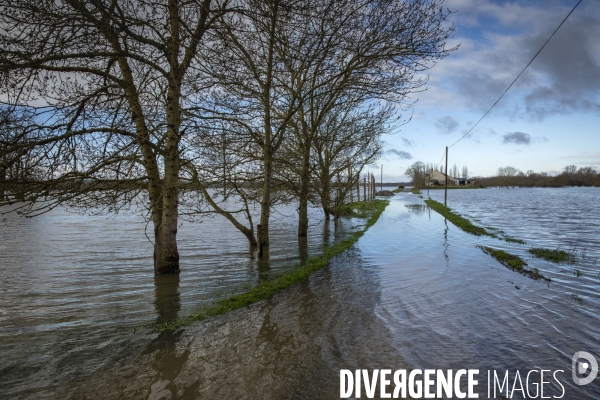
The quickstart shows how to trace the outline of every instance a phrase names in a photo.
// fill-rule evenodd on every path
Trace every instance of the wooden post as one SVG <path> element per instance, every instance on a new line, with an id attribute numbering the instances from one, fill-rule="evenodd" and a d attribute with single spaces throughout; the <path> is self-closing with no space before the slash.
<path id="1" fill-rule="evenodd" d="M 357 178 L 356 186 L 357 194 L 357 202 L 359 202 L 361 201 L 360 192 L 360 175 L 358 175 Z"/>
<path id="2" fill-rule="evenodd" d="M 367 194 L 367 180 L 366 175 L 363 179 L 363 197 L 365 202 L 368 201 Z"/>
<path id="3" fill-rule="evenodd" d="M 380 188 L 381 192 L 383 190 L 382 181 L 382 177 L 383 165 L 381 165 L 380 180 Z"/>
<path id="4" fill-rule="evenodd" d="M 372 191 L 372 199 L 375 199 L 376 191 L 376 180 L 374 176 L 374 174 L 371 175 L 372 181 L 371 179 Z"/>
<path id="5" fill-rule="evenodd" d="M 444 205 L 447 205 L 447 195 L 448 177 L 448 148 L 446 145 L 446 149 L 445 164 L 446 162 L 445 169 L 446 173 L 445 180 L 445 186 L 444 201 Z"/>

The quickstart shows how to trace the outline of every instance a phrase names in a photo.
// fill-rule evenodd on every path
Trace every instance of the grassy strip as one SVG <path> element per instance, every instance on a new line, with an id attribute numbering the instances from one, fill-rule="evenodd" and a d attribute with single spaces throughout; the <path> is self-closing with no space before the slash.
<path id="1" fill-rule="evenodd" d="M 341 213 L 351 217 L 360 218 L 370 218 L 373 212 L 382 212 L 389 203 L 387 200 L 372 200 L 367 202 L 361 201 L 345 204 L 340 211 Z"/>
<path id="2" fill-rule="evenodd" d="M 272 280 L 266 281 L 247 291 L 224 299 L 218 300 L 212 305 L 195 314 L 165 322 L 152 329 L 154 333 L 173 331 L 185 326 L 189 326 L 192 322 L 204 320 L 208 317 L 219 315 L 235 309 L 244 307 L 261 300 L 270 298 L 276 293 L 297 283 L 308 278 L 310 274 L 325 267 L 330 259 L 346 250 L 360 238 L 368 228 L 375 223 L 389 202 L 385 200 L 374 200 L 369 202 L 359 202 L 348 204 L 351 210 L 360 210 L 359 217 L 366 217 L 367 212 L 369 218 L 363 230 L 356 231 L 349 237 L 324 249 L 322 255 L 309 259 L 305 265 L 300 265 L 295 269 L 278 276 Z"/>
<path id="3" fill-rule="evenodd" d="M 526 244 L 527 242 L 523 240 L 519 239 L 509 236 L 503 236 L 505 237 L 501 237 L 501 239 L 506 240 L 504 241 L 515 243 L 522 244 Z"/>
<path id="4" fill-rule="evenodd" d="M 410 191 L 414 194 L 423 194 L 416 188 L 411 188 Z"/>
<path id="5" fill-rule="evenodd" d="M 506 267 L 514 271 L 516 271 L 531 278 L 535 280 L 543 279 L 549 282 L 552 280 L 545 277 L 541 274 L 537 268 L 529 270 L 524 267 L 528 264 L 524 260 L 517 256 L 509 253 L 503 250 L 499 250 L 484 246 L 478 246 L 483 252 L 489 255 L 496 260 Z"/>
<path id="6" fill-rule="evenodd" d="M 484 235 L 495 237 L 497 236 L 488 232 L 483 228 L 473 224 L 467 219 L 455 213 L 448 207 L 432 199 L 428 199 L 424 202 L 430 207 L 443 216 L 455 225 L 466 232 L 479 236 Z"/>
<path id="7" fill-rule="evenodd" d="M 486 231 L 487 230 L 493 231 L 492 236 L 497 237 L 504 240 L 508 242 L 523 244 L 526 244 L 526 242 L 520 239 L 515 238 L 507 235 L 504 231 L 494 227 L 488 226 L 485 227 Z"/>
<path id="8" fill-rule="evenodd" d="M 574 253 L 570 253 L 559 249 L 554 250 L 543 248 L 531 248 L 527 250 L 535 257 L 545 259 L 545 260 L 557 263 L 566 262 L 573 263 L 576 261 L 576 257 Z"/>
<path id="9" fill-rule="evenodd" d="M 399 193 L 403 191 L 404 189 L 404 187 L 400 187 L 392 191 L 394 193 Z"/>
<path id="10" fill-rule="evenodd" d="M 449 220 L 455 225 L 466 232 L 479 236 L 484 235 L 504 240 L 508 242 L 523 244 L 527 244 L 523 240 L 508 236 L 502 231 L 492 227 L 483 228 L 473 224 L 467 219 L 454 212 L 448 207 L 432 199 L 429 199 L 424 202 L 437 212 Z M 488 230 L 494 231 L 490 233 Z"/>

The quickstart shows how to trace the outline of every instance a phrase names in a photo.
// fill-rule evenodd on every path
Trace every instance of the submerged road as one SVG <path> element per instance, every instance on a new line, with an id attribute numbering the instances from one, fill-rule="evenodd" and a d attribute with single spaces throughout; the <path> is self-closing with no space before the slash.
<path id="1" fill-rule="evenodd" d="M 100 369 L 94 375 L 62 381 L 59 375 L 51 387 L 22 394 L 24 398 L 36 398 L 253 399 L 334 399 L 340 396 L 340 369 L 479 369 L 479 398 L 487 398 L 487 371 L 509 372 L 511 388 L 516 371 L 564 370 L 557 375 L 564 388 L 566 399 L 600 399 L 600 377 L 587 386 L 574 385 L 571 375 L 571 356 L 578 351 L 588 351 L 600 357 L 598 308 L 572 301 L 560 286 L 533 280 L 505 268 L 476 248 L 476 244 L 499 245 L 496 239 L 471 236 L 451 225 L 411 193 L 395 195 L 376 224 L 348 251 L 333 259 L 328 267 L 314 274 L 306 281 L 252 306 L 195 324 L 174 334 L 155 336 L 144 335 L 114 363 Z M 561 395 L 561 387 L 550 375 L 545 386 L 544 396 Z M 523 398 L 518 391 L 512 398 Z"/>

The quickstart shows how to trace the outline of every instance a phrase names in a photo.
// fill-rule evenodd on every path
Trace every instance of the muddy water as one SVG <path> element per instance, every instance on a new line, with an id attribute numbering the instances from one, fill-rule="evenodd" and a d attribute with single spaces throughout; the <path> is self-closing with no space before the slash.
<path id="1" fill-rule="evenodd" d="M 24 368 L 14 364 L 1 370 L 2 390 L 9 397 L 19 395 L 24 398 L 296 398 L 339 398 L 339 369 L 390 368 L 480 369 L 480 398 L 487 398 L 485 380 L 487 370 L 506 371 L 563 370 L 558 376 L 568 399 L 600 399 L 600 378 L 587 386 L 576 386 L 571 379 L 571 356 L 577 351 L 588 351 L 600 359 L 600 282 L 594 278 L 592 258 L 600 255 L 591 243 L 577 265 L 557 265 L 528 257 L 529 264 L 553 279 L 550 284 L 532 280 L 505 268 L 475 247 L 478 243 L 525 255 L 529 245 L 553 247 L 560 239 L 528 232 L 556 230 L 554 220 L 529 218 L 524 208 L 519 216 L 514 209 L 502 220 L 502 209 L 480 213 L 479 219 L 494 215 L 494 226 L 529 242 L 527 246 L 510 244 L 491 238 L 479 238 L 464 233 L 427 208 L 415 195 L 404 193 L 395 197 L 380 219 L 350 251 L 335 258 L 327 268 L 312 275 L 309 280 L 248 308 L 205 321 L 175 334 L 161 336 L 120 331 L 112 324 L 91 324 L 73 337 L 60 336 L 60 329 L 54 329 L 55 342 L 16 345 L 10 354 L 22 354 Z M 600 244 L 599 230 L 584 231 L 577 223 L 598 224 L 598 214 L 591 214 L 577 222 L 572 216 L 570 229 L 581 232 L 579 240 Z M 88 330 L 107 338 L 102 344 L 86 347 Z M 545 387 L 545 396 L 560 395 L 560 388 L 553 381 Z M 577 205 L 564 198 L 573 217 L 582 212 Z M 156 318 L 164 304 L 145 312 Z M 593 202 L 597 192 L 580 195 Z M 572 269 L 587 270 L 586 274 L 578 277 Z M 182 300 L 171 305 L 177 310 L 182 309 Z M 28 378 L 17 380 L 15 371 Z M 573 294 L 578 294 L 583 302 L 574 300 Z M 42 365 L 48 360 L 53 360 L 48 368 Z M 156 284 L 155 295 L 163 290 Z M 464 197 L 463 204 L 472 204 Z"/>
<path id="2" fill-rule="evenodd" d="M 57 210 L 28 220 L 11 214 L 0 216 L 0 348 L 0 398 L 6 393 L 13 395 L 32 388 L 42 388 L 79 376 L 87 376 L 123 357 L 144 329 L 155 322 L 190 313 L 219 297 L 244 290 L 275 273 L 287 270 L 299 261 L 319 252 L 323 245 L 342 238 L 363 221 L 348 221 L 339 225 L 325 224 L 320 209 L 309 209 L 311 237 L 302 243 L 296 239 L 297 214 L 293 205 L 273 210 L 271 229 L 271 245 L 267 258 L 259 260 L 250 251 L 245 237 L 223 218 L 205 218 L 199 223 L 182 223 L 178 234 L 182 273 L 176 276 L 153 276 L 152 245 L 145 235 L 146 225 L 142 217 L 132 214 L 123 214 L 112 217 L 83 215 Z"/>

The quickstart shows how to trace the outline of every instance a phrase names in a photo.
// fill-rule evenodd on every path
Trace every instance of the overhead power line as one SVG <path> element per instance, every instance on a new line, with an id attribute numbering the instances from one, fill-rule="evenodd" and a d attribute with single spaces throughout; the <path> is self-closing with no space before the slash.
<path id="1" fill-rule="evenodd" d="M 582 1 L 580 0 L 572 9 L 550 36 L 543 45 L 518 75 L 506 89 L 502 94 L 483 116 L 476 122 L 474 126 L 470 129 L 465 134 L 449 147 L 452 147 L 459 142 L 470 133 L 489 112 L 494 108 L 507 92 L 524 72 L 544 48 L 560 28 L 573 12 Z"/>

